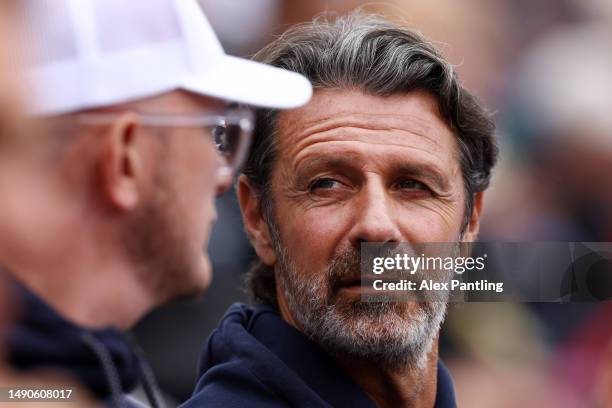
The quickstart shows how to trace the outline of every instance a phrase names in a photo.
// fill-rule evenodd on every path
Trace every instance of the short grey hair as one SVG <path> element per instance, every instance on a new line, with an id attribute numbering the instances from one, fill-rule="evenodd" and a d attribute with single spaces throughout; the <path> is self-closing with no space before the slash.
<path id="1" fill-rule="evenodd" d="M 255 60 L 302 74 L 308 78 L 315 89 L 359 89 L 371 95 L 387 96 L 421 90 L 429 92 L 436 98 L 441 115 L 457 137 L 460 153 L 460 161 L 466 195 L 466 204 L 462 232 L 467 227 L 473 210 L 474 195 L 488 187 L 497 155 L 493 122 L 471 93 L 461 86 L 454 68 L 433 45 L 417 33 L 393 23 L 380 16 L 357 11 L 337 18 L 320 17 L 310 22 L 294 26 L 256 54 Z M 252 149 L 243 170 L 260 201 L 262 214 L 268 223 L 273 225 L 273 203 L 271 195 L 271 176 L 275 163 L 278 110 L 260 109 L 258 115 Z M 255 301 L 276 303 L 274 270 L 257 260 L 245 277 L 246 290 Z"/>

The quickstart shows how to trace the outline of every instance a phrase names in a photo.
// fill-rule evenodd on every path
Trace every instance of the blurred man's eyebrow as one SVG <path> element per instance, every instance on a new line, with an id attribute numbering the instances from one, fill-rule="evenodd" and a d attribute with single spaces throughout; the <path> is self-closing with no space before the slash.
<path id="1" fill-rule="evenodd" d="M 236 102 L 227 102 L 223 108 L 221 108 L 224 112 L 231 111 L 238 109 L 244 105 L 242 105 Z"/>

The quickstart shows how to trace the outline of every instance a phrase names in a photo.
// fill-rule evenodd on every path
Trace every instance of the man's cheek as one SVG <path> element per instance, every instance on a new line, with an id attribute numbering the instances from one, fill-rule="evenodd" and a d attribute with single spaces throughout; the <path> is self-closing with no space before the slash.
<path id="1" fill-rule="evenodd" d="M 347 223 L 347 218 L 345 212 L 338 210 L 333 210 L 322 208 L 318 208 L 315 210 L 308 211 L 295 218 L 296 222 L 306 236 L 311 240 L 329 241 L 341 236 L 346 229 Z"/>
<path id="2" fill-rule="evenodd" d="M 401 228 L 405 240 L 419 242 L 447 242 L 456 240 L 458 236 L 463 219 L 461 214 L 453 209 L 435 207 L 431 207 L 405 213 L 400 216 Z"/>
<path id="3" fill-rule="evenodd" d="M 343 225 L 341 221 L 335 217 L 333 213 L 313 212 L 297 215 L 291 218 L 289 228 L 283 228 L 288 234 L 283 238 L 289 245 L 298 251 L 295 255 L 296 259 L 302 259 L 307 263 L 311 265 L 323 263 L 333 255 L 338 244 L 341 240 L 343 229 Z"/>

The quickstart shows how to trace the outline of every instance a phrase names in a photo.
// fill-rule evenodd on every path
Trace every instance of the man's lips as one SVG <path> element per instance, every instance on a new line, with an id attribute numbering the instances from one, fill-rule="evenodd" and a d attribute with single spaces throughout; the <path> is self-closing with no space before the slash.
<path id="1" fill-rule="evenodd" d="M 346 290 L 357 291 L 361 289 L 371 289 L 374 279 L 367 277 L 355 276 L 351 276 L 340 279 L 334 288 L 336 292 L 343 289 Z"/>

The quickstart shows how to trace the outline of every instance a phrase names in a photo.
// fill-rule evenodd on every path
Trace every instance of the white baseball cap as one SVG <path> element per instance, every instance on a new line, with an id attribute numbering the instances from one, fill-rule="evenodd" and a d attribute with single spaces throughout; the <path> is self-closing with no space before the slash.
<path id="1" fill-rule="evenodd" d="M 132 101 L 179 89 L 231 101 L 269 108 L 294 108 L 305 104 L 312 96 L 312 86 L 306 78 L 296 73 L 225 54 L 209 23 L 195 0 L 27 0 L 24 5 L 24 18 L 22 24 L 23 45 L 28 59 L 27 79 L 28 91 L 32 94 L 30 113 L 38 115 L 52 115 Z"/>

